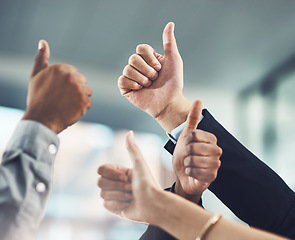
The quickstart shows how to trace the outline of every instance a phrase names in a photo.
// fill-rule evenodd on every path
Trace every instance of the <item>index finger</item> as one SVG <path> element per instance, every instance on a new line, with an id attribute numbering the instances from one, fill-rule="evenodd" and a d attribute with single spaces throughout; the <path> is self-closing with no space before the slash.
<path id="1" fill-rule="evenodd" d="M 136 53 L 142 57 L 148 65 L 155 69 L 156 71 L 160 71 L 161 67 L 161 65 L 156 56 L 156 53 L 154 49 L 150 46 L 146 44 L 139 44 L 136 49 Z"/>
<path id="2" fill-rule="evenodd" d="M 192 142 L 201 142 L 213 144 L 217 144 L 217 139 L 215 135 L 211 133 L 198 129 L 197 130 L 193 130 L 193 131 L 189 133 L 186 139 L 186 144 L 188 144 Z"/>
<path id="3" fill-rule="evenodd" d="M 71 65 L 59 63 L 55 64 L 54 64 L 49 67 L 56 67 L 54 68 L 58 67 L 59 70 L 62 71 L 74 73 L 78 72 L 78 69 L 75 67 Z"/>
<path id="4" fill-rule="evenodd" d="M 99 175 L 100 175 L 108 179 L 114 180 L 127 181 L 128 179 L 128 175 L 129 169 L 125 167 L 111 164 L 104 164 L 99 167 L 97 171 Z"/>

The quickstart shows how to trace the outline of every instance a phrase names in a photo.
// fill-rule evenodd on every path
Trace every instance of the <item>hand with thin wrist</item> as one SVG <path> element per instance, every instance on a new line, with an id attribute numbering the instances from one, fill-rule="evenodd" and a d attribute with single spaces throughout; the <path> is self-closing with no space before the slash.
<path id="1" fill-rule="evenodd" d="M 173 167 L 178 179 L 177 180 L 175 188 L 175 192 L 185 198 L 196 203 L 198 203 L 204 190 L 208 188 L 211 183 L 217 177 L 217 173 L 221 163 L 219 159 L 223 151 L 217 145 L 217 139 L 213 134 L 197 129 L 197 127 L 201 117 L 202 105 L 201 101 L 195 101 L 189 114 L 187 120 L 185 127 L 178 139 L 173 155 Z"/>
<path id="2" fill-rule="evenodd" d="M 182 59 L 178 51 L 174 33 L 174 23 L 168 23 L 163 32 L 163 45 L 165 54 L 163 56 L 156 52 L 151 46 L 144 44 L 137 46 L 136 53 L 129 58 L 129 62 L 123 71 L 123 75 L 119 77 L 118 84 L 121 94 L 127 98 L 133 105 L 146 112 L 156 119 L 166 132 L 169 132 L 180 124 L 185 121 L 188 112 L 190 108 L 190 104 L 184 97 L 182 93 L 183 85 L 183 66 Z"/>
<path id="3" fill-rule="evenodd" d="M 49 47 L 46 41 L 42 40 L 39 43 L 39 49 L 35 58 L 35 61 L 29 83 L 27 101 L 27 107 L 22 120 L 33 120 L 39 122 L 49 128 L 56 133 L 59 133 L 77 121 L 80 117 L 84 115 L 91 106 L 92 102 L 90 98 L 92 94 L 92 90 L 87 84 L 87 79 L 82 75 L 78 71 L 75 67 L 64 64 L 57 64 L 48 66 L 48 62 L 50 57 L 50 52 Z"/>
<path id="4" fill-rule="evenodd" d="M 141 152 L 135 142 L 133 133 L 129 132 L 126 137 L 126 145 L 130 155 L 133 165 L 132 169 L 114 165 L 106 164 L 99 167 L 98 172 L 101 176 L 98 181 L 98 185 L 101 189 L 101 195 L 104 200 L 104 206 L 110 211 L 114 213 L 125 217 L 132 220 L 149 223 L 154 221 L 154 216 L 153 211 L 154 205 L 150 203 L 158 199 L 162 198 L 158 195 L 163 191 L 158 183 L 154 178 L 146 162 L 145 162 Z"/>

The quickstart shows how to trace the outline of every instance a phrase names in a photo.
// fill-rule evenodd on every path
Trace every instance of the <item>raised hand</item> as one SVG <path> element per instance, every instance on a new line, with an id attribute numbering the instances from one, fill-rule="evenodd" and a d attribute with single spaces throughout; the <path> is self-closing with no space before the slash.
<path id="1" fill-rule="evenodd" d="M 106 164 L 99 167 L 98 172 L 101 176 L 98 181 L 98 185 L 101 189 L 101 195 L 104 200 L 104 206 L 110 211 L 114 213 L 125 217 L 132 220 L 150 223 L 152 212 L 147 206 L 154 200 L 153 196 L 162 191 L 161 187 L 154 178 L 139 149 L 134 140 L 133 132 L 129 132 L 126 137 L 126 143 L 133 165 L 133 169 L 130 169 L 114 165 Z"/>
<path id="2" fill-rule="evenodd" d="M 181 57 L 178 50 L 174 34 L 174 23 L 170 22 L 166 26 L 163 32 L 163 38 L 164 56 L 161 55 L 154 50 L 151 46 L 144 44 L 137 46 L 136 53 L 130 56 L 128 64 L 123 71 L 123 75 L 119 77 L 118 84 L 121 94 L 127 98 L 133 105 L 146 112 L 156 119 L 163 128 L 168 132 L 172 130 L 181 123 L 185 121 L 190 105 L 188 101 L 184 98 L 182 93 L 183 85 L 183 65 Z"/>
<path id="3" fill-rule="evenodd" d="M 48 67 L 48 63 L 50 56 L 50 52 L 49 47 L 46 41 L 42 40 L 39 43 L 39 49 L 35 58 L 35 62 L 33 68 L 29 83 L 27 102 L 27 108 L 23 118 L 24 119 L 37 121 L 45 125 L 56 133 L 60 132 L 69 126 L 75 123 L 79 118 L 85 114 L 92 104 L 91 98 L 92 92 L 91 88 L 87 84 L 87 79 L 82 75 L 78 71 L 75 67 L 64 64 L 56 64 Z"/>
<path id="4" fill-rule="evenodd" d="M 201 117 L 202 105 L 201 101 L 197 100 L 194 103 L 188 116 L 185 127 L 178 139 L 173 155 L 173 168 L 178 178 L 175 189 L 176 193 L 188 199 L 197 203 L 199 201 L 203 191 L 208 188 L 212 181 L 214 181 L 221 163 L 219 159 L 222 153 L 221 148 L 217 146 L 217 139 L 213 134 L 197 129 L 197 127 Z"/>

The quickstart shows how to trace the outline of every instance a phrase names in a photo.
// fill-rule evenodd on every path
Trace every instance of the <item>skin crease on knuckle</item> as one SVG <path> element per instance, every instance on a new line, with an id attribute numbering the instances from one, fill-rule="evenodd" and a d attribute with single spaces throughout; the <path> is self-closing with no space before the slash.
<path id="1" fill-rule="evenodd" d="M 101 188 L 102 189 L 104 189 L 104 183 L 103 185 L 104 180 L 103 177 L 100 177 L 97 181 L 97 186 Z"/>
<path id="2" fill-rule="evenodd" d="M 202 142 L 193 142 L 188 145 L 189 147 L 189 155 L 193 155 L 208 156 L 218 156 L 219 151 L 219 147 L 216 145 L 206 143 Z"/>
<path id="3" fill-rule="evenodd" d="M 206 182 L 210 182 L 214 180 L 216 175 L 215 176 L 215 171 L 195 168 L 192 168 L 189 175 L 192 177 L 193 177 L 199 180 L 199 181 Z"/>
<path id="4" fill-rule="evenodd" d="M 129 62 L 129 66 L 130 65 L 135 69 L 136 69 L 142 73 L 145 76 L 150 79 L 154 77 L 157 72 L 150 66 L 146 62 L 144 66 L 142 62 L 146 61 L 140 56 L 136 54 L 132 54 L 134 55 L 131 55 L 128 62 Z"/>
<path id="5" fill-rule="evenodd" d="M 192 131 L 188 137 L 188 141 L 191 142 L 205 142 L 215 144 L 217 143 L 217 141 L 216 137 L 212 134 L 199 129 Z"/>
<path id="6" fill-rule="evenodd" d="M 89 110 L 91 107 L 93 103 L 91 98 L 88 98 L 87 110 Z"/>
<path id="7" fill-rule="evenodd" d="M 143 85 L 144 86 L 147 88 L 151 86 L 152 85 L 152 81 L 151 81 L 146 77 L 145 77 Z"/>
<path id="8" fill-rule="evenodd" d="M 197 130 L 195 130 L 191 132 L 191 141 L 197 141 L 198 139 L 198 137 Z"/>
<path id="9" fill-rule="evenodd" d="M 123 70 L 123 75 L 127 77 L 131 75 L 133 70 L 134 70 L 130 65 L 126 65 Z"/>
<path id="10" fill-rule="evenodd" d="M 105 199 L 105 194 L 106 194 L 104 190 L 101 190 L 100 194 L 101 198 Z"/>
<path id="11" fill-rule="evenodd" d="M 154 79 L 154 76 L 158 73 L 153 69 L 151 68 L 148 73 L 147 76 L 149 79 Z"/>
<path id="12" fill-rule="evenodd" d="M 54 73 L 55 74 L 59 74 L 63 72 L 62 67 L 62 65 L 60 64 L 56 64 L 52 65 L 49 67 L 51 71 L 52 70 Z"/>
<path id="13" fill-rule="evenodd" d="M 104 177 L 110 176 L 113 172 L 113 165 L 111 164 L 106 164 L 101 166 L 100 166 L 98 170 L 98 172 L 102 177 L 106 176 Z"/>
<path id="14" fill-rule="evenodd" d="M 140 85 L 134 81 L 130 80 L 128 80 L 125 76 L 121 75 L 118 79 L 118 87 L 120 90 L 121 95 L 123 95 L 127 93 L 128 92 L 133 89 L 137 90 Z"/>
<path id="15" fill-rule="evenodd" d="M 71 84 L 71 85 L 79 87 L 78 86 L 78 81 L 77 83 L 76 76 L 72 73 L 70 72 L 66 72 L 65 75 L 65 80 L 66 84 Z"/>
<path id="16" fill-rule="evenodd" d="M 136 47 L 136 52 L 139 54 L 141 54 L 148 51 L 149 47 L 149 45 L 145 44 L 141 44 Z"/>
<path id="17" fill-rule="evenodd" d="M 127 87 L 125 87 L 125 82 L 126 82 L 124 78 L 125 78 L 122 74 L 118 79 L 117 86 L 118 84 L 119 89 L 123 89 Z"/>
<path id="18" fill-rule="evenodd" d="M 136 54 L 132 54 L 129 58 L 128 63 L 133 66 L 137 64 L 139 60 L 140 56 Z"/>
<path id="19" fill-rule="evenodd" d="M 190 143 L 186 146 L 186 148 L 187 156 L 194 155 L 198 155 L 200 152 L 203 156 L 204 154 L 204 146 L 201 146 L 204 144 L 197 142 L 192 142 Z"/>

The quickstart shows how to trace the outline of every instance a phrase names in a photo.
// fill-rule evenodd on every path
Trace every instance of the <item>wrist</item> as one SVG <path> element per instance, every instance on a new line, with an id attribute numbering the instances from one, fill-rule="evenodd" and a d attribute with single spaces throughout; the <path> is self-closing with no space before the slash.
<path id="1" fill-rule="evenodd" d="M 41 114 L 37 114 L 30 111 L 26 111 L 23 116 L 22 119 L 23 120 L 30 120 L 35 121 L 45 126 L 51 130 L 55 133 L 57 134 L 61 132 L 63 129 L 64 128 L 60 127 L 60 124 L 53 122 L 55 121 L 50 121 L 50 118 L 47 116 L 41 116 Z"/>
<path id="2" fill-rule="evenodd" d="M 193 194 L 189 194 L 185 192 L 181 184 L 179 179 L 176 180 L 175 189 L 175 193 L 180 196 L 190 201 L 196 203 L 194 204 L 198 204 L 200 202 L 202 194 L 202 191 L 200 194 L 200 192 Z"/>
<path id="3" fill-rule="evenodd" d="M 160 125 L 167 133 L 171 133 L 171 131 L 181 124 L 186 121 L 189 112 L 191 107 L 191 105 L 187 99 L 182 95 L 180 95 L 176 100 L 167 105 L 163 111 L 155 118 L 156 120 Z"/>
<path id="4" fill-rule="evenodd" d="M 149 212 L 150 214 L 147 220 L 148 223 L 153 225 L 161 227 L 162 221 L 165 216 L 165 206 L 167 203 L 165 199 L 166 199 L 166 195 L 167 193 L 166 191 L 157 189 L 153 194 L 153 199 L 150 203 L 149 205 L 150 207 Z"/>

